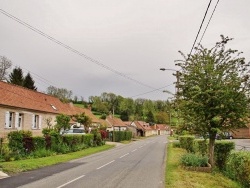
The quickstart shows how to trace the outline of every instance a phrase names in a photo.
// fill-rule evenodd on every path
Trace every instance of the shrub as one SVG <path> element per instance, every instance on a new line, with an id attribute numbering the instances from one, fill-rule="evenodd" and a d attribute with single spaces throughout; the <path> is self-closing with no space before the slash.
<path id="1" fill-rule="evenodd" d="M 29 153 L 32 151 L 34 151 L 34 149 L 33 138 L 31 137 L 24 137 L 23 140 L 23 146 L 27 155 Z"/>
<path id="2" fill-rule="evenodd" d="M 227 158 L 232 150 L 235 149 L 235 143 L 231 141 L 216 141 L 215 144 L 214 153 L 215 161 L 215 165 L 221 170 L 223 170 L 224 167 L 226 162 Z"/>
<path id="3" fill-rule="evenodd" d="M 8 132 L 8 137 L 9 141 L 8 145 L 10 149 L 13 153 L 16 153 L 16 155 L 20 155 L 24 154 L 25 148 L 24 150 L 23 141 L 23 135 L 21 131 L 13 131 L 9 133 Z"/>
<path id="4" fill-rule="evenodd" d="M 176 143 L 176 141 L 172 143 L 173 147 L 176 148 L 180 148 L 180 142 L 178 140 Z"/>
<path id="5" fill-rule="evenodd" d="M 84 134 L 86 135 L 82 135 L 82 143 L 86 145 L 86 147 L 91 147 L 93 145 L 94 135 L 92 134 Z"/>
<path id="6" fill-rule="evenodd" d="M 229 156 L 226 163 L 225 168 L 224 174 L 230 178 L 237 181 L 238 182 L 244 187 L 247 188 L 249 188 L 250 182 L 250 153 L 246 151 L 242 151 L 238 152 L 234 151 Z"/>
<path id="7" fill-rule="evenodd" d="M 181 158 L 181 164 L 185 166 L 200 167 L 206 167 L 208 164 L 208 157 L 194 154 L 192 153 L 186 153 L 188 154 L 184 154 Z"/>
<path id="8" fill-rule="evenodd" d="M 208 141 L 203 139 L 195 139 L 193 145 L 194 149 L 193 147 L 195 153 L 197 153 L 203 156 L 204 156 L 208 154 Z"/>
<path id="9" fill-rule="evenodd" d="M 179 136 L 180 144 L 181 148 L 186 149 L 188 153 L 189 152 L 194 152 L 193 142 L 194 142 L 195 137 L 193 136 L 186 135 L 184 136 Z"/>
<path id="10" fill-rule="evenodd" d="M 36 136 L 37 137 L 33 137 L 33 141 L 35 150 L 46 148 L 46 142 L 44 137 Z"/>

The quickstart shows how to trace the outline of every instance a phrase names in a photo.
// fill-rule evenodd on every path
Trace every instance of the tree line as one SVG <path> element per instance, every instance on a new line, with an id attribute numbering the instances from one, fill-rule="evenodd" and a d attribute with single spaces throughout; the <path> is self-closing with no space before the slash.
<path id="1" fill-rule="evenodd" d="M 11 69 L 12 65 L 12 61 L 7 58 L 3 56 L 0 56 L 0 80 L 2 81 L 6 81 L 9 83 L 25 87 L 29 89 L 36 90 L 37 90 L 37 86 L 36 88 L 35 83 L 30 73 L 27 73 L 24 77 L 22 69 L 20 67 L 16 67 L 11 71 L 13 72 L 8 73 L 9 69 Z"/>

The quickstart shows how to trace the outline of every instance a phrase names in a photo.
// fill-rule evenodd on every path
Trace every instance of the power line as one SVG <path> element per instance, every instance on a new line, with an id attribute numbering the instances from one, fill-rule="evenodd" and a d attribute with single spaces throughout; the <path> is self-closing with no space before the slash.
<path id="1" fill-rule="evenodd" d="M 130 98 L 138 97 L 139 96 L 151 93 L 157 91 L 162 91 L 160 90 L 166 87 L 168 87 L 175 84 L 169 84 L 169 85 L 156 89 L 154 89 L 154 90 L 143 93 L 129 97 Z M 169 93 L 171 93 L 170 91 Z"/>
<path id="2" fill-rule="evenodd" d="M 200 45 L 203 38 L 208 27 L 208 25 L 209 25 L 215 11 L 220 0 L 217 0 L 217 2 L 214 8 L 209 20 L 205 29 L 199 42 Z"/>
<path id="3" fill-rule="evenodd" d="M 108 66 L 103 64 L 98 61 L 71 47 L 45 33 L 38 29 L 32 26 L 16 17 L 1 9 L 0 8 L 0 12 L 4 15 L 19 23 L 24 26 L 37 33 L 55 43 L 78 55 L 99 66 L 114 73 L 115 74 L 120 76 L 133 82 L 146 87 L 153 89 L 155 89 L 155 88 L 137 80 L 130 77 Z"/>
<path id="4" fill-rule="evenodd" d="M 199 30 L 197 34 L 194 42 L 188 57 L 189 58 L 196 43 L 198 37 L 203 24 L 207 14 L 209 8 L 212 1 L 213 0 L 210 0 L 210 1 L 207 8 L 204 16 L 201 24 Z"/>

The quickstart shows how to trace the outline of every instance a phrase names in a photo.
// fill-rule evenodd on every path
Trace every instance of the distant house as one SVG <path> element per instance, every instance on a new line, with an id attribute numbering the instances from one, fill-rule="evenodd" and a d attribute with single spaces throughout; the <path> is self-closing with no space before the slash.
<path id="1" fill-rule="evenodd" d="M 165 124 L 155 124 L 155 129 L 157 133 L 157 135 L 167 135 L 170 133 L 169 130 L 170 132 L 169 128 L 170 130 L 169 126 L 168 126 Z"/>
<path id="2" fill-rule="evenodd" d="M 61 102 L 58 98 L 39 92 L 32 90 L 19 86 L 0 81 L 0 137 L 4 137 L 10 132 L 14 130 L 31 130 L 34 136 L 42 134 L 42 129 L 46 127 L 50 124 L 53 126 L 56 124 L 56 116 L 59 114 L 73 115 L 77 114 L 84 113 L 92 118 L 93 123 L 99 124 L 99 121 L 91 115 L 91 112 L 87 109 L 76 107 L 71 104 L 67 103 L 67 104 Z M 71 120 L 70 124 L 77 123 Z"/>
<path id="3" fill-rule="evenodd" d="M 126 121 L 124 122 L 127 127 L 128 130 L 132 132 L 132 136 L 134 139 L 137 135 L 137 128 L 134 124 L 133 125 L 131 121 Z"/>
<path id="4" fill-rule="evenodd" d="M 150 126 L 150 124 L 143 121 L 133 121 L 131 124 L 131 126 L 135 126 L 137 129 L 137 136 L 146 136 L 144 137 L 155 135 L 155 132 L 152 126 Z"/>
<path id="5" fill-rule="evenodd" d="M 107 129 L 107 131 L 126 131 L 127 129 L 127 125 L 119 118 L 114 117 L 111 115 L 110 115 L 106 117 L 106 121 L 108 126 Z"/>

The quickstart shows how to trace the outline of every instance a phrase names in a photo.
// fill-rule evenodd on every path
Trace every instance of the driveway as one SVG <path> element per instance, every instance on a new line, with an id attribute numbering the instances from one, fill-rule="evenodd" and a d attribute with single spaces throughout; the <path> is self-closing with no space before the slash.
<path id="1" fill-rule="evenodd" d="M 235 142 L 236 150 L 243 150 L 250 151 L 250 139 L 231 139 L 233 140 L 229 140 Z"/>

